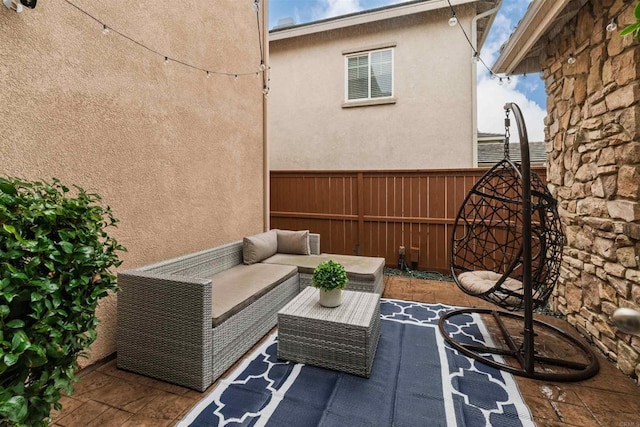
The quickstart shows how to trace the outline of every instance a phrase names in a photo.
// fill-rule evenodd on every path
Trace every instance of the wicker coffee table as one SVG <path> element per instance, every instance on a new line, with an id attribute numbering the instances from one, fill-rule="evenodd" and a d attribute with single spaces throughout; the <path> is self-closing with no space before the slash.
<path id="1" fill-rule="evenodd" d="M 380 313 L 379 294 L 366 292 L 343 291 L 343 302 L 339 307 L 333 308 L 322 307 L 319 303 L 318 288 L 307 287 L 278 313 L 278 358 L 323 367 L 366 377 L 370 376 L 372 366 L 380 334 Z"/>

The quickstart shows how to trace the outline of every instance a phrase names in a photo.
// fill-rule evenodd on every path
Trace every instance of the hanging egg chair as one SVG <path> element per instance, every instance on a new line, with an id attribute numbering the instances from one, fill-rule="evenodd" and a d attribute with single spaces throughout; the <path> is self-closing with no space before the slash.
<path id="1" fill-rule="evenodd" d="M 485 173 L 471 189 L 465 198 L 454 222 L 451 241 L 450 266 L 455 282 L 465 293 L 482 299 L 502 309 L 484 308 L 457 309 L 447 313 L 440 319 L 439 328 L 448 343 L 466 355 L 489 365 L 521 376 L 558 381 L 574 381 L 591 377 L 598 372 L 599 366 L 594 353 L 588 345 L 548 323 L 533 319 L 534 310 L 546 306 L 559 276 L 564 238 L 555 200 L 540 178 L 530 172 L 528 138 L 521 111 L 516 104 L 508 103 L 505 107 L 505 141 L 504 158 Z M 447 321 L 453 317 L 462 315 L 476 317 L 485 316 L 494 321 L 501 336 L 503 346 L 489 346 L 455 341 L 447 332 Z M 550 340 L 544 345 L 556 340 L 566 350 L 557 350 L 559 354 L 570 348 L 577 351 L 577 357 L 570 360 L 546 355 L 544 351 L 535 348 L 534 338 L 537 333 Z M 509 144 L 510 110 L 514 113 L 520 137 L 521 163 L 510 160 Z M 513 359 L 514 363 L 503 362 L 490 354 L 496 354 Z M 513 312 L 524 311 L 523 315 Z M 534 325 L 538 327 L 534 334 Z"/>
<path id="2" fill-rule="evenodd" d="M 459 286 L 467 293 L 486 300 L 512 312 L 524 309 L 524 239 L 529 238 L 531 242 L 531 272 L 532 300 L 534 309 L 545 305 L 558 278 L 564 241 L 555 201 L 544 184 L 537 175 L 531 175 L 531 220 L 528 232 L 524 224 L 522 175 L 520 167 L 511 160 L 507 153 L 504 159 L 491 168 L 471 189 L 464 200 L 454 223 L 454 232 L 452 236 L 450 264 L 452 274 Z"/>

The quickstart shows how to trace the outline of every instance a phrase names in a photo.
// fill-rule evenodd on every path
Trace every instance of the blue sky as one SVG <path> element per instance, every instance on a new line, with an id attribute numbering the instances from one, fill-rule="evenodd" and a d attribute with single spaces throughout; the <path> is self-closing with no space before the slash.
<path id="1" fill-rule="evenodd" d="M 543 82 L 538 74 L 523 76 L 513 76 L 510 84 L 499 85 L 497 80 L 491 80 L 488 71 L 479 63 L 478 68 L 478 127 L 480 131 L 502 133 L 504 129 L 503 105 L 507 102 L 515 102 L 520 106 L 526 121 L 530 141 L 544 141 L 544 129 L 543 120 L 546 113 L 546 96 Z M 406 0 L 269 0 L 269 24 L 270 28 L 276 25 L 279 19 L 290 17 L 298 24 L 403 2 Z M 481 52 L 482 59 L 490 66 L 496 61 L 500 47 L 507 39 L 525 12 L 531 0 L 504 0 Z M 463 32 L 453 27 L 454 36 L 464 38 Z"/>

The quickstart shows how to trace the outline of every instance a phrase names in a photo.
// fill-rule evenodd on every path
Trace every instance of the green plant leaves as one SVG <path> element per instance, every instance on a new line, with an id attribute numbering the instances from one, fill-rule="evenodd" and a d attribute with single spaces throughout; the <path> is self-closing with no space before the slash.
<path id="1" fill-rule="evenodd" d="M 46 351 L 43 347 L 31 345 L 27 350 L 27 356 L 29 363 L 31 367 L 38 367 L 43 365 L 47 363 Z"/>
<path id="2" fill-rule="evenodd" d="M 19 355 L 11 353 L 7 353 L 9 354 L 5 354 L 3 360 L 5 365 L 8 367 L 12 366 L 17 363 L 19 359 Z"/>
<path id="3" fill-rule="evenodd" d="M 27 403 L 24 397 L 20 396 L 14 396 L 5 401 L 0 404 L 0 414 L 2 417 L 7 419 L 11 422 L 18 422 L 25 417 L 28 409 Z"/>
<path id="4" fill-rule="evenodd" d="M 60 244 L 59 245 L 65 253 L 70 254 L 73 252 L 74 248 L 74 246 L 70 243 L 66 241 L 62 241 L 58 243 Z"/>
<path id="5" fill-rule="evenodd" d="M 22 328 L 25 326 L 25 322 L 23 320 L 17 319 L 13 319 L 5 324 L 5 328 Z"/>
<path id="6" fill-rule="evenodd" d="M 640 0 L 634 10 L 634 15 L 637 22 L 629 25 L 620 32 L 620 36 L 624 36 L 633 33 L 634 35 L 634 39 L 640 39 Z"/>
<path id="7" fill-rule="evenodd" d="M 11 351 L 16 354 L 20 354 L 24 352 L 30 345 L 29 338 L 25 332 L 21 330 L 14 333 L 12 340 L 11 347 Z"/>
<path id="8" fill-rule="evenodd" d="M 11 233 L 15 238 L 17 240 L 21 243 L 25 242 L 24 241 L 19 234 L 14 226 L 7 224 L 3 224 L 3 228 L 7 233 Z"/>
<path id="9" fill-rule="evenodd" d="M 319 264 L 314 271 L 312 278 L 312 283 L 315 287 L 327 290 L 338 289 L 343 289 L 346 285 L 348 281 L 345 269 L 342 265 L 331 260 L 328 260 Z"/>
<path id="10" fill-rule="evenodd" d="M 629 34 L 634 33 L 634 38 L 640 38 L 640 23 L 634 23 L 624 28 L 620 33 L 621 37 Z"/>
<path id="11" fill-rule="evenodd" d="M 10 182 L 0 178 L 0 191 L 10 195 L 14 195 L 18 193 L 14 185 Z"/>
<path id="12" fill-rule="evenodd" d="M 30 426 L 44 425 L 52 407 L 58 405 L 61 389 L 71 393 L 76 371 L 76 358 L 95 340 L 98 321 L 95 316 L 96 307 L 100 298 L 117 289 L 114 276 L 109 270 L 120 265 L 118 252 L 125 249 L 104 230 L 117 223 L 110 208 L 102 206 L 98 195 L 85 192 L 82 188 L 74 186 L 73 192 L 54 179 L 52 183 L 32 182 L 0 177 L 0 309 L 0 425 Z"/>

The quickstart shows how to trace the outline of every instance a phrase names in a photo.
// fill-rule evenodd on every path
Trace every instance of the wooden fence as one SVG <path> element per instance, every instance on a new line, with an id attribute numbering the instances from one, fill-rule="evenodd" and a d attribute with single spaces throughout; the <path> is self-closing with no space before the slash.
<path id="1" fill-rule="evenodd" d="M 400 171 L 271 171 L 271 228 L 299 230 L 306 229 L 321 235 L 321 252 L 385 257 L 387 266 L 396 266 L 401 245 L 405 248 L 407 264 L 421 270 L 449 273 L 449 255 L 452 226 L 462 201 L 471 187 L 487 169 L 471 169 Z M 544 167 L 531 168 L 545 181 L 546 171 Z"/>

